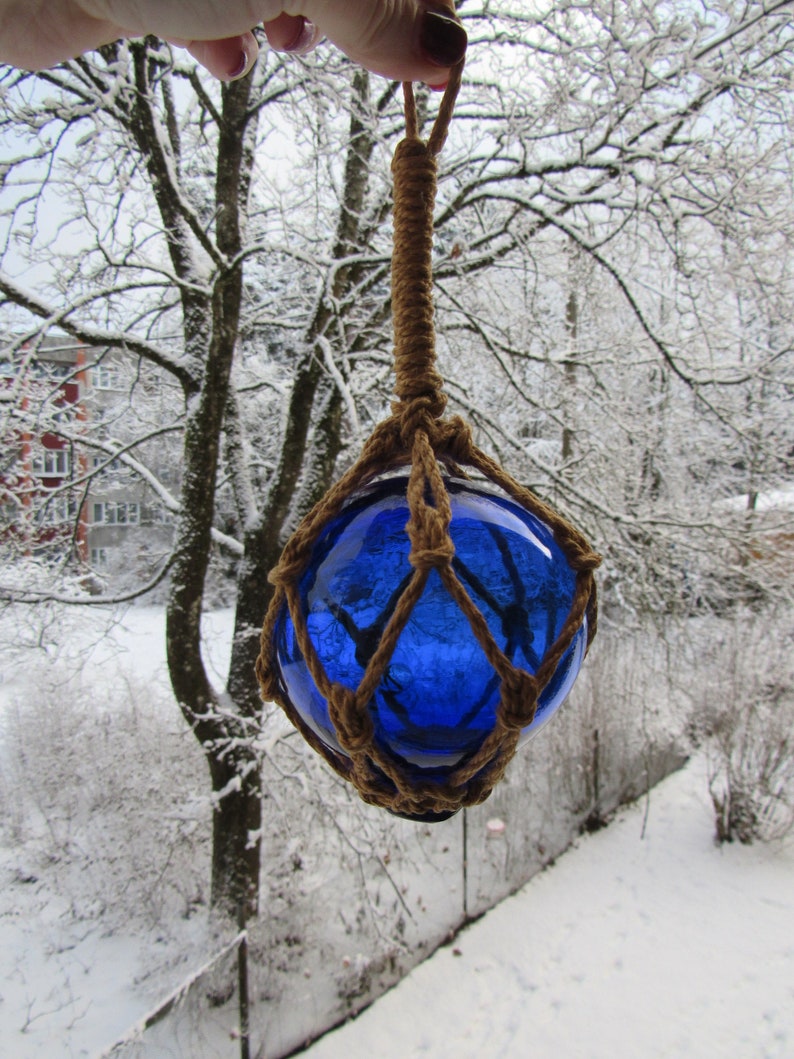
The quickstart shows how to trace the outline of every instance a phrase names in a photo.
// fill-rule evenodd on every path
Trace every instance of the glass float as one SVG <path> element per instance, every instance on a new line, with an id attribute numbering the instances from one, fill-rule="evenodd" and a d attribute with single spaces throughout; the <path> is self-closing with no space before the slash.
<path id="1" fill-rule="evenodd" d="M 462 75 L 462 62 L 455 66 L 427 142 L 421 141 L 412 85 L 404 84 L 406 135 L 394 153 L 394 248 L 392 261 L 395 379 L 393 415 L 376 425 L 353 466 L 300 523 L 270 576 L 276 588 L 265 618 L 256 670 L 264 701 L 277 701 L 314 749 L 370 803 L 415 820 L 443 820 L 464 806 L 482 803 L 502 777 L 519 741 L 537 732 L 560 707 L 576 677 L 596 624 L 596 589 L 593 572 L 601 561 L 575 527 L 543 505 L 475 445 L 468 425 L 457 416 L 444 418 L 443 380 L 436 370 L 432 288 L 433 217 L 436 185 L 436 158 L 444 142 Z M 470 468 L 504 493 L 454 478 L 441 482 L 442 467 Z M 410 477 L 390 473 L 410 465 Z"/>
<path id="2" fill-rule="evenodd" d="M 478 749 L 495 726 L 501 683 L 463 614 L 449 594 L 436 570 L 432 570 L 369 706 L 378 748 L 395 757 L 413 780 L 445 779 L 457 765 Z M 353 495 L 338 515 L 329 521 L 315 543 L 309 565 L 299 580 L 300 601 L 312 643 L 330 680 L 356 690 L 398 599 L 413 574 L 406 525 L 410 516 L 406 494 L 406 476 L 383 479 Z M 514 665 L 534 674 L 567 618 L 575 592 L 576 576 L 548 526 L 513 500 L 467 481 L 448 478 L 446 484 L 451 504 L 450 535 L 455 548 L 453 570 L 485 618 L 495 641 Z M 345 758 L 326 706 L 299 649 L 290 612 L 284 603 L 274 626 L 273 643 L 279 689 L 330 751 Z M 569 693 L 586 652 L 587 631 L 585 619 L 541 694 L 533 721 L 521 733 L 524 742 L 546 724 Z"/>

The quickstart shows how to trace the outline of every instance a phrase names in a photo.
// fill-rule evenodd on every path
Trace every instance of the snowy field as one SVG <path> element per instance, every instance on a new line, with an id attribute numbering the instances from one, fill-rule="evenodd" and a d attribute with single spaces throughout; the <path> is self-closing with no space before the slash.
<path id="1" fill-rule="evenodd" d="M 15 612 L 19 624 L 0 626 L 0 807 L 0 1058 L 55 1059 L 99 1055 L 196 966 L 207 951 L 205 906 L 183 908 L 173 886 L 163 883 L 166 867 L 175 859 L 187 887 L 208 877 L 207 841 L 198 841 L 207 812 L 206 776 L 197 746 L 178 718 L 165 671 L 162 607 L 118 612 L 71 608 L 47 621 L 31 609 Z M 229 642 L 230 612 L 221 612 L 208 618 L 221 669 Z M 159 833 L 163 845 L 159 864 L 150 863 L 151 844 L 140 836 Z M 22 646 L 12 647 L 12 634 Z"/>
<path id="2" fill-rule="evenodd" d="M 703 759 L 654 788 L 648 800 L 622 810 L 606 829 L 580 839 L 554 865 L 454 939 L 355 1020 L 315 1043 L 306 1053 L 312 1059 L 409 1059 L 414 1056 L 498 1059 L 691 1057 L 699 1059 L 788 1059 L 794 1055 L 794 842 L 717 847 Z M 51 664 L 75 661 L 96 680 L 82 705 L 74 689 L 59 687 L 56 699 L 41 698 L 48 661 L 26 650 L 5 662 L 0 689 L 4 738 L 12 733 L 15 708 L 39 719 L 26 744 L 2 743 L 3 841 L 0 845 L 0 1056 L 15 1059 L 97 1057 L 203 962 L 207 951 L 206 902 L 194 896 L 208 876 L 206 778 L 193 738 L 180 731 L 163 668 L 161 611 L 131 610 L 110 632 L 74 627 Z M 73 820 L 53 815 L 46 782 L 70 774 L 63 763 L 40 755 L 70 742 L 36 738 L 60 723 L 88 752 L 71 764 L 82 788 Z M 160 827 L 164 842 L 162 869 L 142 861 L 150 847 L 140 846 L 138 878 L 118 878 L 129 862 L 116 857 L 117 836 L 104 822 L 122 818 L 128 837 Z M 94 750 L 108 737 L 96 715 L 101 688 L 128 747 L 103 757 L 110 771 L 99 775 Z M 22 791 L 42 808 L 40 829 L 15 846 L 13 819 Z M 223 672 L 230 614 L 208 618 L 215 672 Z M 223 1009 L 225 1048 L 206 1059 L 240 1055 L 232 1036 L 234 1011 Z M 106 896 L 113 886 L 137 912 L 114 909 Z M 161 881 L 171 860 L 182 889 L 167 889 Z M 155 1054 L 197 1058 L 176 1045 Z M 173 746 L 185 771 L 173 776 Z M 152 790 L 145 801 L 138 767 Z M 121 709 L 120 681 L 132 706 Z"/>
<path id="3" fill-rule="evenodd" d="M 713 840 L 713 818 L 701 762 L 697 761 L 652 790 L 649 802 L 623 809 L 606 830 L 584 837 L 554 865 L 464 931 L 355 1020 L 323 1038 L 304 1053 L 311 1059 L 412 1059 L 416 1057 L 475 1059 L 642 1059 L 684 1057 L 695 1059 L 790 1059 L 794 1054 L 794 845 L 716 846 Z"/>
<path id="4" fill-rule="evenodd" d="M 716 846 L 702 765 L 697 761 L 653 790 L 649 802 L 625 808 L 605 830 L 582 838 L 556 864 L 463 932 L 353 1021 L 315 1043 L 305 1054 L 311 1059 L 409 1059 L 425 1055 L 438 1059 L 523 1059 L 527 1055 L 573 1059 L 684 1057 L 699 1059 L 787 1059 L 794 1054 L 794 845 Z M 93 1056 L 146 1011 L 146 1003 L 128 975 L 141 957 L 142 939 L 124 936 L 75 938 L 72 950 L 54 952 L 50 944 L 64 909 L 55 901 L 22 926 L 18 912 L 5 904 L 0 919 L 0 947 L 6 979 L 0 987 L 0 1054 L 16 1058 Z M 73 1003 L 65 1006 L 58 999 L 66 963 L 72 968 Z M 12 950 L 18 966 L 8 969 Z M 47 1011 L 48 995 L 58 1010 Z"/>

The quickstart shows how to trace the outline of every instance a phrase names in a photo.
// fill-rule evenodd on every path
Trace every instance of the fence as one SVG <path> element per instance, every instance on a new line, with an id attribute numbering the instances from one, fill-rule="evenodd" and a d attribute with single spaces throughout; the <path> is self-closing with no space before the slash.
<path id="1" fill-rule="evenodd" d="M 467 922 L 512 892 L 562 852 L 580 831 L 599 825 L 616 805 L 642 794 L 684 761 L 683 714 L 671 699 L 673 684 L 667 673 L 669 642 L 606 635 L 582 674 L 570 705 L 513 760 L 507 775 L 487 802 L 438 825 L 416 825 L 364 805 L 292 736 L 272 740 L 266 753 L 262 914 L 104 1054 L 103 1059 L 172 1059 L 276 1059 L 290 1054 L 370 1003 Z"/>
<path id="2" fill-rule="evenodd" d="M 122 1037 L 100 1055 L 97 1059 L 134 1059 L 138 1056 L 176 1055 L 218 1057 L 235 1054 L 241 1059 L 265 1059 L 263 1046 L 252 1054 L 250 1034 L 248 974 L 248 931 L 243 927 L 235 937 L 206 963 L 192 974 L 150 1012 L 133 1025 Z M 236 968 L 236 1005 L 230 1003 L 228 983 Z M 237 1026 L 231 1029 L 231 1011 L 237 1014 Z M 236 1036 L 239 1044 L 229 1046 Z"/>

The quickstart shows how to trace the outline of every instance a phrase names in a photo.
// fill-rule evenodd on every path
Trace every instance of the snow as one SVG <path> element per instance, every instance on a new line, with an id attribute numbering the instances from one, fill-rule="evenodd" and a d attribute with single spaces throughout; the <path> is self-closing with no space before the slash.
<path id="1" fill-rule="evenodd" d="M 304 1053 L 311 1059 L 345 1059 L 350 1056 L 378 1055 L 379 1059 L 454 1056 L 458 1059 L 523 1059 L 527 1054 L 582 1059 L 689 1056 L 698 1059 L 780 1059 L 794 1055 L 794 845 L 716 846 L 703 762 L 697 761 L 650 792 L 650 802 L 625 809 L 607 829 L 583 838 L 551 867 L 464 931 L 353 1021 L 321 1039 Z"/>
<path id="2" fill-rule="evenodd" d="M 38 877 L 27 875 L 25 888 L 7 886 L 8 859 L 4 856 L 1 865 L 4 898 L 0 912 L 0 1054 L 18 1059 L 58 1059 L 62 1056 L 91 1056 L 122 1033 L 140 1014 L 141 1000 L 131 987 L 131 970 L 140 965 L 145 939 L 119 935 L 104 938 L 94 925 L 71 920 L 67 903 L 49 892 L 43 893 Z M 9 908 L 9 898 L 14 898 L 15 906 Z"/>
<path id="3" fill-rule="evenodd" d="M 759 493 L 755 498 L 752 510 L 756 512 L 779 512 L 794 511 L 794 486 L 789 486 L 785 488 Z M 743 512 L 748 511 L 749 499 L 748 494 L 742 494 L 723 501 L 720 506 L 727 510 Z"/>
<path id="4" fill-rule="evenodd" d="M 550 868 L 460 933 L 358 1017 L 315 1043 L 306 1053 L 312 1059 L 446 1057 L 488 1059 L 559 1056 L 569 1059 L 684 1057 L 695 1059 L 780 1059 L 794 1055 L 794 842 L 717 847 L 704 759 L 699 758 L 655 788 L 647 800 L 621 810 L 607 828 L 582 838 Z M 110 1048 L 222 946 L 210 943 L 204 907 L 191 908 L 153 930 L 91 910 L 102 879 L 72 879 L 64 863 L 56 871 L 21 847 L 0 847 L 0 1055 L 22 1059 L 97 1056 Z M 157 709 L 157 688 L 164 688 L 162 609 L 135 608 L 118 617 L 109 630 L 79 608 L 68 611 L 71 632 L 62 648 L 113 690 L 119 682 L 118 664 L 132 671 Z M 214 1044 L 199 1054 L 218 1059 L 239 1054 L 232 1036 L 236 1014 L 232 1005 L 202 1013 L 202 1038 Z M 220 686 L 228 657 L 231 611 L 207 615 L 206 640 L 213 675 Z M 31 656 L 22 650 L 4 668 L 0 711 L 31 682 Z M 141 1054 L 199 1057 L 184 1028 L 164 1021 L 157 1030 L 174 1036 L 164 1049 L 147 1035 Z M 324 989 L 317 975 L 339 972 L 317 951 L 299 956 L 314 971 L 303 992 L 291 981 L 296 1008 Z M 489 850 L 509 849 L 511 816 L 494 808 L 483 819 Z M 262 1021 L 299 1019 L 289 1004 L 252 1011 L 254 1055 Z M 453 883 L 447 870 L 425 902 L 450 902 Z M 113 863 L 101 849 L 95 873 Z M 364 957 L 351 947 L 351 967 Z"/>
<path id="5" fill-rule="evenodd" d="M 501 1059 L 527 1055 L 621 1059 L 628 1056 L 739 1059 L 783 1059 L 794 1052 L 794 845 L 716 846 L 702 760 L 698 760 L 651 791 L 650 800 L 623 810 L 606 829 L 583 838 L 552 867 L 466 929 L 357 1018 L 307 1049 L 308 1059 L 346 1059 L 350 1056 L 378 1055 L 380 1059 L 409 1059 L 420 1056 Z M 123 936 L 103 937 L 69 921 L 65 909 L 52 894 L 43 905 L 33 898 L 41 889 L 30 884 L 30 900 L 14 909 L 4 906 L 1 918 L 0 1052 L 17 1058 L 94 1055 L 117 1039 L 149 1010 L 129 979 L 144 941 Z"/>

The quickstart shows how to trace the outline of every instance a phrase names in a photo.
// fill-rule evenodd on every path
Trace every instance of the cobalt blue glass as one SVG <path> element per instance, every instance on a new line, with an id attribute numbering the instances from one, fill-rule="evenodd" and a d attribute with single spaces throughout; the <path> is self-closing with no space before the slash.
<path id="1" fill-rule="evenodd" d="M 433 569 L 395 649 L 384 676 L 370 704 L 377 744 L 396 757 L 409 778 L 444 780 L 458 763 L 477 750 L 494 727 L 501 684 L 464 616 Z M 410 516 L 406 496 L 406 476 L 385 479 L 352 496 L 339 515 L 326 525 L 314 547 L 312 559 L 298 586 L 310 637 L 330 680 L 355 690 L 393 610 L 413 571 L 408 558 L 411 546 L 405 528 Z M 497 643 L 516 666 L 534 673 L 565 622 L 575 591 L 575 574 L 547 526 L 511 499 L 468 482 L 446 478 L 452 513 L 450 533 L 455 549 L 453 569 L 486 620 Z M 275 655 L 282 690 L 305 722 L 331 750 L 343 756 L 324 699 L 315 685 L 298 646 L 291 618 L 285 603 L 274 628 Z M 572 687 L 585 654 L 587 631 L 583 623 L 539 698 L 535 719 L 522 733 L 522 741 L 536 733 L 558 709 Z"/>

